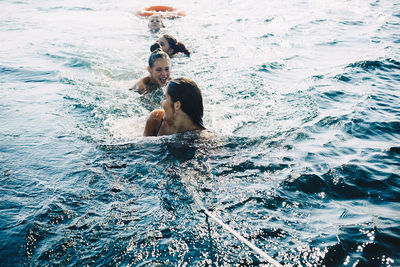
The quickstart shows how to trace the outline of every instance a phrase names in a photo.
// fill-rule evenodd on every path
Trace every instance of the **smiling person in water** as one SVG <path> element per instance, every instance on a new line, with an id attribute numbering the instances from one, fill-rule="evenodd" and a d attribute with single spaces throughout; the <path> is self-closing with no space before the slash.
<path id="1" fill-rule="evenodd" d="M 150 74 L 140 79 L 129 89 L 134 90 L 141 94 L 146 94 L 165 86 L 170 79 L 170 59 L 167 53 L 164 52 L 159 48 L 152 52 L 149 58 L 148 63 L 147 69 Z"/>
<path id="2" fill-rule="evenodd" d="M 161 15 L 159 15 L 155 14 L 155 15 L 150 16 L 148 26 L 150 30 L 150 31 L 154 32 L 158 32 L 160 29 L 165 27 L 163 23 Z"/>
<path id="3" fill-rule="evenodd" d="M 167 89 L 161 102 L 162 110 L 155 110 L 152 112 L 147 120 L 144 131 L 144 136 L 157 136 L 168 135 L 190 131 L 200 130 L 204 130 L 203 121 L 203 103 L 201 91 L 195 82 L 186 78 L 179 78 L 170 81 L 167 87 Z"/>
<path id="4" fill-rule="evenodd" d="M 183 43 L 177 41 L 177 39 L 170 35 L 166 34 L 165 34 L 159 38 L 155 44 L 154 44 L 150 47 L 150 51 L 154 51 L 156 49 L 160 46 L 161 46 L 162 50 L 168 54 L 171 57 L 175 56 L 179 52 L 183 53 L 189 57 L 190 53 Z"/>

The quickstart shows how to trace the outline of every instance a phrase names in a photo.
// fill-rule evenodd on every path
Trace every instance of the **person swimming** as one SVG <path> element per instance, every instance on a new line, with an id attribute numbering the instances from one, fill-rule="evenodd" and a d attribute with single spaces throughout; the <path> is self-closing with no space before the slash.
<path id="1" fill-rule="evenodd" d="M 152 111 L 146 122 L 143 136 L 157 136 L 168 135 L 190 131 L 201 130 L 205 130 L 203 123 L 203 116 L 204 110 L 203 105 L 202 94 L 200 89 L 195 82 L 187 78 L 179 78 L 171 80 L 168 84 L 167 89 L 161 102 L 162 110 L 159 109 Z"/>
<path id="2" fill-rule="evenodd" d="M 164 52 L 159 48 L 153 51 L 149 57 L 147 69 L 150 74 L 138 80 L 129 90 L 134 90 L 141 94 L 146 94 L 156 90 L 167 85 L 167 84 L 170 79 L 170 59 L 167 53 Z"/>
<path id="3" fill-rule="evenodd" d="M 157 42 L 150 47 L 150 51 L 152 52 L 156 49 L 158 48 L 157 43 L 161 46 L 162 50 L 168 54 L 171 57 L 175 56 L 176 54 L 180 52 L 186 54 L 184 55 L 190 56 L 190 53 L 183 43 L 177 41 L 177 39 L 172 36 L 168 34 L 163 34 L 157 41 Z"/>
<path id="4" fill-rule="evenodd" d="M 165 27 L 163 22 L 162 19 L 161 15 L 156 14 L 151 16 L 150 15 L 148 26 L 150 30 L 150 31 L 154 32 L 158 32 L 160 29 Z"/>

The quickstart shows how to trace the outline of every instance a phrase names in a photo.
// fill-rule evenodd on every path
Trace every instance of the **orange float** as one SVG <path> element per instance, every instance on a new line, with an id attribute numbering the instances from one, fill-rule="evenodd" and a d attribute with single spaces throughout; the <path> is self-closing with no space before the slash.
<path id="1" fill-rule="evenodd" d="M 150 7 L 145 7 L 141 8 L 136 11 L 136 15 L 140 16 L 147 17 L 154 15 L 159 15 L 165 18 L 175 18 L 183 16 L 186 16 L 186 12 L 177 8 L 176 8 L 169 6 L 148 6 Z"/>

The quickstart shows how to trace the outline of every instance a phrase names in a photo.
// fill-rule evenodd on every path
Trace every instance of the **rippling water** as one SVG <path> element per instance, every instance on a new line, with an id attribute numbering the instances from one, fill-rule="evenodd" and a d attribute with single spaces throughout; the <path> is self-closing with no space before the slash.
<path id="1" fill-rule="evenodd" d="M 192 52 L 190 59 L 182 56 L 172 59 L 172 77 L 184 76 L 195 80 L 203 91 L 205 106 L 205 124 L 215 137 L 205 141 L 190 134 L 153 138 L 141 138 L 145 120 L 150 111 L 159 107 L 160 93 L 150 96 L 140 96 L 127 90 L 136 79 L 144 75 L 150 46 L 158 36 L 147 31 L 147 21 L 134 15 L 133 11 L 144 4 L 140 1 L 0 1 L 0 192 L 0 266 L 86 265 L 149 266 L 217 266 L 258 265 L 266 262 L 200 211 L 194 200 L 195 193 L 208 209 L 283 265 L 290 266 L 400 266 L 400 111 L 400 4 L 396 1 L 345 0 L 265 1 L 166 1 L 165 4 L 181 7 L 188 13 L 187 17 L 166 21 L 166 31 L 184 42 Z"/>

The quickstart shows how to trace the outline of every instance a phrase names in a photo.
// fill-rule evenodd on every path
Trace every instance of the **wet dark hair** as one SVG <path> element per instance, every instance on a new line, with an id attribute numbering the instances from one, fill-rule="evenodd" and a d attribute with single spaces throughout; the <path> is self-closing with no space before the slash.
<path id="1" fill-rule="evenodd" d="M 193 123 L 205 129 L 203 125 L 203 116 L 204 110 L 203 105 L 202 94 L 200 89 L 195 82 L 187 78 L 178 78 L 169 82 L 167 89 L 167 93 L 170 97 L 173 102 L 180 101 L 181 105 L 181 109 L 189 116 Z"/>
<path id="2" fill-rule="evenodd" d="M 150 47 L 150 51 L 153 52 L 158 49 L 162 50 L 161 45 L 160 44 L 156 42 L 157 43 L 152 44 Z"/>
<path id="3" fill-rule="evenodd" d="M 157 43 L 153 45 L 152 46 L 152 47 L 155 46 L 154 49 L 150 51 L 152 52 L 149 58 L 148 63 L 149 67 L 152 68 L 153 68 L 154 62 L 158 59 L 169 59 L 169 55 L 163 51 L 162 52 L 161 46 Z M 158 46 L 157 48 L 156 46 L 157 44 Z"/>
<path id="4" fill-rule="evenodd" d="M 183 43 L 177 41 L 177 39 L 172 36 L 168 34 L 164 34 L 162 37 L 164 37 L 167 41 L 170 48 L 174 51 L 173 54 L 173 55 L 177 53 L 181 52 L 188 56 L 190 55 L 190 53 Z"/>

